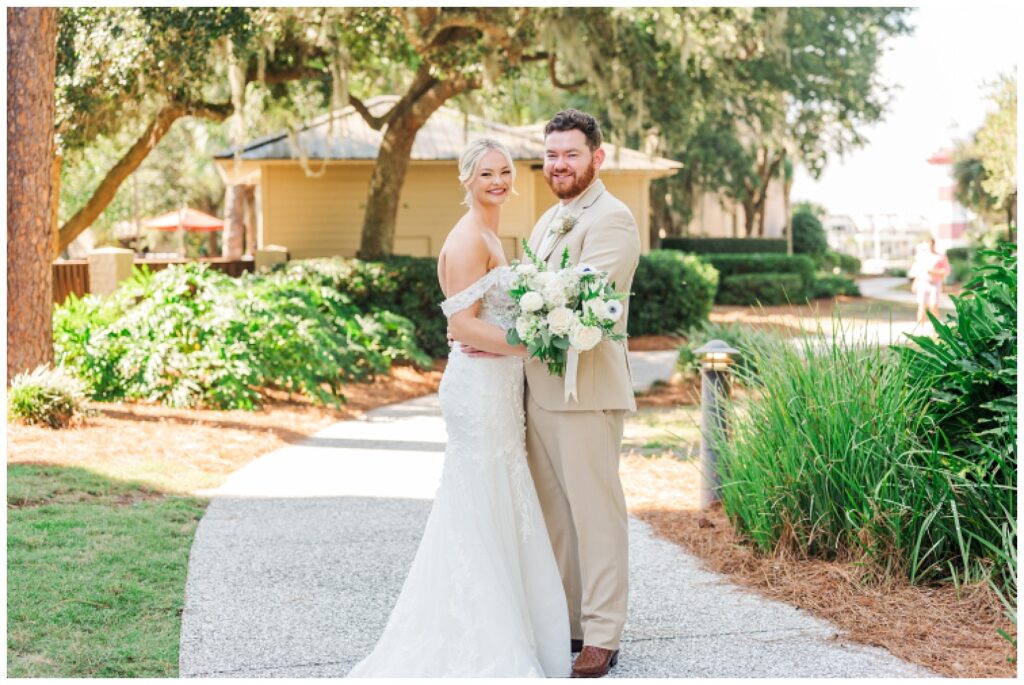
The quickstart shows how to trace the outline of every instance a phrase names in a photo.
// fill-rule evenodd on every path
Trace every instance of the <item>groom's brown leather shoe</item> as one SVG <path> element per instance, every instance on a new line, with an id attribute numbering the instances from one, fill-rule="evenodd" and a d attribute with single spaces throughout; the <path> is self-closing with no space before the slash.
<path id="1" fill-rule="evenodd" d="M 571 639 L 571 653 L 578 653 L 582 651 L 583 647 L 583 639 Z"/>
<path id="2" fill-rule="evenodd" d="M 574 662 L 571 675 L 574 678 L 593 678 L 605 676 L 611 668 L 618 663 L 619 650 L 609 650 L 591 646 L 584 646 L 580 654 Z"/>

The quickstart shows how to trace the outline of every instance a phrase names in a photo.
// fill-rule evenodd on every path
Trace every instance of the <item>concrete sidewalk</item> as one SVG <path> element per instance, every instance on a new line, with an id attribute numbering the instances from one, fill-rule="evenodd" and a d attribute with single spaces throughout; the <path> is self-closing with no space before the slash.
<path id="1" fill-rule="evenodd" d="M 216 493 L 196 533 L 191 553 L 181 634 L 180 673 L 182 677 L 341 677 L 370 650 L 383 629 L 416 550 L 440 475 L 446 431 L 434 395 L 370 412 L 366 417 L 333 425 L 302 443 L 264 456 L 238 470 Z M 631 598 L 620 663 L 612 673 L 615 677 L 868 677 L 933 675 L 886 652 L 833 639 L 839 629 L 787 605 L 764 599 L 731 585 L 674 544 L 654 537 L 646 523 L 630 520 Z"/>
<path id="2" fill-rule="evenodd" d="M 900 277 L 878 277 L 874 278 L 866 278 L 858 281 L 858 286 L 863 297 L 913 305 L 917 305 L 916 294 L 899 288 L 907 283 L 908 279 Z M 940 311 L 956 311 L 953 303 L 948 294 L 944 292 L 940 295 L 938 304 Z"/>

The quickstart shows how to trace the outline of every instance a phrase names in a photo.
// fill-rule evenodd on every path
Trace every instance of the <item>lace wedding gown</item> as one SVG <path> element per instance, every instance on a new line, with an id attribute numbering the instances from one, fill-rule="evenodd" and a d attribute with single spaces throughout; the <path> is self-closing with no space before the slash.
<path id="1" fill-rule="evenodd" d="M 569 628 L 564 592 L 526 460 L 522 361 L 519 357 L 470 358 L 453 346 L 440 386 L 440 404 L 447 428 L 448 440 L 441 481 L 413 564 L 383 633 L 372 653 L 350 672 L 348 677 L 567 677 L 570 671 Z M 448 317 L 482 299 L 479 317 L 504 329 L 510 328 L 514 304 L 508 293 L 513 272 L 505 266 L 495 268 L 468 288 L 444 301 L 440 307 Z"/>

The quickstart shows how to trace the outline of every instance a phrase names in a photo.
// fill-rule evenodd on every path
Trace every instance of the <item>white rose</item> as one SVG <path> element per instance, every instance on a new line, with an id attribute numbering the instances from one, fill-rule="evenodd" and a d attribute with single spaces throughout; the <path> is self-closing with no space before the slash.
<path id="1" fill-rule="evenodd" d="M 533 263 L 529 262 L 524 262 L 519 264 L 515 268 L 515 274 L 527 276 L 533 275 L 538 272 L 537 268 Z"/>
<path id="2" fill-rule="evenodd" d="M 615 322 L 619 320 L 624 310 L 624 308 L 620 301 L 612 300 L 606 303 L 606 313 L 604 318 L 610 321 Z"/>
<path id="3" fill-rule="evenodd" d="M 524 341 L 528 340 L 535 333 L 536 327 L 536 318 L 528 315 L 522 315 L 515 321 L 515 327 L 520 339 Z"/>
<path id="4" fill-rule="evenodd" d="M 599 298 L 595 298 L 585 301 L 585 309 L 588 313 L 592 313 L 599 319 L 608 319 L 608 314 L 607 303 Z"/>
<path id="5" fill-rule="evenodd" d="M 572 311 L 565 307 L 559 307 L 550 311 L 546 317 L 550 332 L 554 335 L 564 335 L 568 333 L 576 319 Z"/>
<path id="6" fill-rule="evenodd" d="M 520 298 L 519 303 L 521 310 L 528 312 L 532 312 L 540 310 L 544 305 L 544 299 L 540 293 L 533 291 L 528 291 Z"/>
<path id="7" fill-rule="evenodd" d="M 561 283 L 557 281 L 553 281 L 545 286 L 542 292 L 544 301 L 551 307 L 562 307 L 566 305 L 568 301 L 564 288 Z"/>
<path id="8" fill-rule="evenodd" d="M 575 349 L 581 352 L 593 349 L 602 340 L 602 332 L 600 328 L 595 326 L 591 326 L 577 325 L 572 328 L 569 335 L 569 341 L 571 346 Z"/>
<path id="9" fill-rule="evenodd" d="M 541 290 L 549 284 L 557 280 L 558 278 L 558 274 L 550 271 L 542 271 L 533 276 L 531 280 L 531 287 Z"/>

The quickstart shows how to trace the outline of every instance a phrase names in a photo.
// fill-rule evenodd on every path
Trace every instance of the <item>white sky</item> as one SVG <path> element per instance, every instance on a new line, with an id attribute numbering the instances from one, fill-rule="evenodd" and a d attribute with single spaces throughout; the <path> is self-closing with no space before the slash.
<path id="1" fill-rule="evenodd" d="M 936 201 L 936 183 L 926 159 L 936 150 L 949 146 L 954 138 L 967 138 L 980 126 L 991 104 L 986 98 L 985 84 L 1012 70 L 1020 57 L 1021 11 L 1012 5 L 964 3 L 921 6 L 908 19 L 915 28 L 913 35 L 893 40 L 881 64 L 881 79 L 898 87 L 884 121 L 863 131 L 870 143 L 841 160 L 833 156 L 819 181 L 813 180 L 801 166 L 796 170 L 792 192 L 795 201 L 810 200 L 822 204 L 830 213 L 853 214 L 869 213 L 928 214 Z"/>

